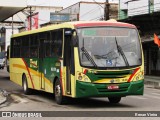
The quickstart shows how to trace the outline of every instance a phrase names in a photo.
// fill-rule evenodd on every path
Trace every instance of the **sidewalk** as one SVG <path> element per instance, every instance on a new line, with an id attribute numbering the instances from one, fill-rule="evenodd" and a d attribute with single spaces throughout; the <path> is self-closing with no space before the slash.
<path id="1" fill-rule="evenodd" d="M 6 102 L 7 101 L 8 93 L 0 88 L 0 105 Z"/>
<path id="2" fill-rule="evenodd" d="M 145 85 L 148 85 L 157 89 L 160 89 L 160 76 L 151 76 L 145 75 L 144 80 Z"/>

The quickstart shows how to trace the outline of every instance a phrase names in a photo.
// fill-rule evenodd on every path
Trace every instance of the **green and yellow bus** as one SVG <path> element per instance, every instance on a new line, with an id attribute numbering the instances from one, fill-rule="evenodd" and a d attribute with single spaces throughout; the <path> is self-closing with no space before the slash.
<path id="1" fill-rule="evenodd" d="M 134 25 L 125 23 L 118 22 L 114 20 L 107 21 L 86 21 L 68 22 L 49 26 L 35 30 L 28 31 L 13 35 L 11 39 L 10 50 L 10 80 L 22 86 L 25 94 L 30 94 L 32 89 L 44 91 L 55 94 L 55 101 L 59 104 L 64 104 L 67 97 L 77 98 L 88 97 L 107 97 L 111 103 L 119 103 L 122 97 L 130 95 L 143 95 L 144 85 L 144 68 L 143 55 L 140 37 L 139 36 L 138 31 Z"/>

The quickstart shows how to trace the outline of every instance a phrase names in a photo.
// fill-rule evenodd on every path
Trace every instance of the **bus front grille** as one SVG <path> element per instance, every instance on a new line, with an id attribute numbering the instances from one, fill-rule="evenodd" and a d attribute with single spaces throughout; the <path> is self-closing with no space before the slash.
<path id="1" fill-rule="evenodd" d="M 98 72 L 93 74 L 98 78 L 102 79 L 103 77 L 103 79 L 106 78 L 123 78 L 127 76 L 128 75 L 130 75 L 130 71 L 123 71 L 117 72 L 118 71 L 114 72 Z"/>

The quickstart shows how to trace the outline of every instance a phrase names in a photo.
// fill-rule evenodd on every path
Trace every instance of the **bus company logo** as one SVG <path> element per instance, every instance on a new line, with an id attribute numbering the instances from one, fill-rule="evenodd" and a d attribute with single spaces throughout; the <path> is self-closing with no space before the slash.
<path id="1" fill-rule="evenodd" d="M 12 116 L 11 112 L 2 112 L 2 117 L 12 117 Z"/>
<path id="2" fill-rule="evenodd" d="M 2 117 L 42 117 L 42 114 L 38 112 L 2 112 Z"/>
<path id="3" fill-rule="evenodd" d="M 111 82 L 109 83 L 114 83 L 116 81 L 113 79 L 109 81 Z"/>
<path id="4" fill-rule="evenodd" d="M 30 67 L 34 68 L 38 68 L 37 63 L 38 65 L 37 61 L 35 61 L 31 59 L 30 60 Z"/>

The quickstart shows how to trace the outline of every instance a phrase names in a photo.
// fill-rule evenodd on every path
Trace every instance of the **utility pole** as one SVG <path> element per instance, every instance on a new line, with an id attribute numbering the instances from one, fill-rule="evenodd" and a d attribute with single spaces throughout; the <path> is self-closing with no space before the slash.
<path id="1" fill-rule="evenodd" d="M 14 34 L 14 30 L 13 19 L 13 15 L 12 17 L 12 35 Z"/>
<path id="2" fill-rule="evenodd" d="M 30 23 L 30 30 L 32 30 L 32 7 L 30 5 L 30 12 L 28 13 L 30 13 L 29 17 L 30 15 L 30 21 L 29 19 Z"/>
<path id="3" fill-rule="evenodd" d="M 106 2 L 104 12 L 104 20 L 109 20 L 109 5 L 108 0 L 106 0 Z"/>

